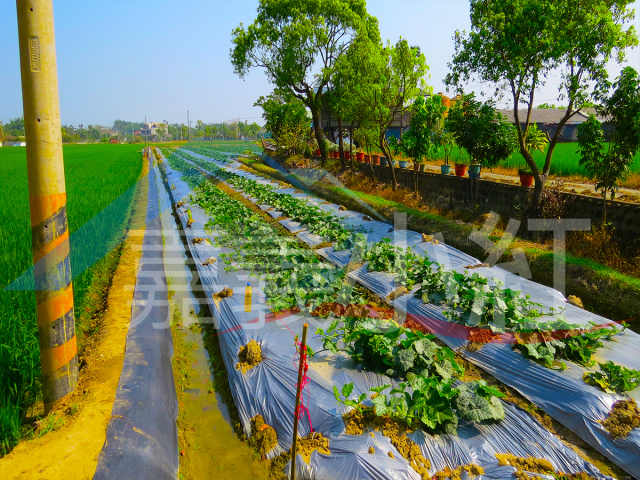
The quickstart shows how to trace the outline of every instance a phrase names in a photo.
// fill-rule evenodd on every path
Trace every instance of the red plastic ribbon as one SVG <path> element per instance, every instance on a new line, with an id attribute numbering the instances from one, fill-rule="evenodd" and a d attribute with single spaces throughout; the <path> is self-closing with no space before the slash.
<path id="1" fill-rule="evenodd" d="M 303 366 L 303 373 L 300 384 L 299 405 L 295 413 L 298 420 L 302 419 L 306 413 L 308 419 L 311 433 L 313 430 L 312 424 L 308 407 L 304 403 L 304 394 L 303 392 L 306 387 L 307 391 L 307 405 L 310 405 L 310 397 L 307 373 L 309 366 L 307 360 L 307 349 L 306 345 L 303 346 L 301 342 L 296 341 L 296 348 L 297 352 L 300 356 L 300 360 Z M 296 388 L 299 386 L 296 383 Z M 294 365 L 295 363 L 295 357 L 294 359 Z"/>

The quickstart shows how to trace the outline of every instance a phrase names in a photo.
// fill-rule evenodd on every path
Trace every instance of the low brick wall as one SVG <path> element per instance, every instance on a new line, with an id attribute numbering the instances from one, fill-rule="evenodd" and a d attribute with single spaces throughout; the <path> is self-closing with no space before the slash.
<path id="1" fill-rule="evenodd" d="M 416 182 L 418 190 L 424 197 L 437 196 L 444 200 L 469 204 L 473 201 L 472 180 L 467 177 L 460 177 L 429 172 L 417 172 L 412 170 L 396 168 L 396 178 L 399 184 L 413 190 Z M 478 181 L 476 202 L 482 211 L 495 211 L 503 216 L 520 217 L 518 207 L 525 204 L 533 189 L 481 179 Z M 621 201 L 609 201 L 607 207 L 607 219 L 614 225 L 618 239 L 626 244 L 640 240 L 640 205 Z M 557 192 L 566 202 L 565 218 L 590 218 L 593 224 L 602 222 L 602 199 L 564 192 Z M 391 185 L 391 174 L 388 167 L 372 166 L 376 180 Z M 371 165 L 358 163 L 359 170 L 368 176 L 372 175 Z"/>

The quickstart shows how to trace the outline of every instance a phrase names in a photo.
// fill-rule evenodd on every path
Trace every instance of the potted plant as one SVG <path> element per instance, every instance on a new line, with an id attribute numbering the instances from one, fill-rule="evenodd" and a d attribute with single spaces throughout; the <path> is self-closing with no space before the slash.
<path id="1" fill-rule="evenodd" d="M 535 177 L 534 177 L 533 173 L 530 169 L 526 168 L 522 168 L 518 170 L 518 173 L 520 178 L 520 182 L 521 186 L 528 188 L 532 187 L 533 186 Z"/>
<path id="2" fill-rule="evenodd" d="M 458 177 L 464 177 L 465 174 L 467 169 L 467 164 L 465 163 L 460 163 L 456 162 L 455 165 L 455 175 Z M 462 162 L 462 159 L 460 159 L 460 162 Z"/>
<path id="3" fill-rule="evenodd" d="M 385 157 L 380 157 L 380 165 L 383 166 L 387 166 L 388 164 L 388 159 Z"/>
<path id="4" fill-rule="evenodd" d="M 453 150 L 454 144 L 454 137 L 452 133 L 447 131 L 443 131 L 440 136 L 440 142 L 443 147 L 444 153 L 444 163 L 441 167 L 441 173 L 445 175 L 449 175 L 451 170 L 450 159 Z"/>
<path id="5" fill-rule="evenodd" d="M 407 168 L 408 162 L 409 161 L 403 160 L 398 160 L 399 168 Z"/>
<path id="6" fill-rule="evenodd" d="M 363 163 L 364 161 L 364 152 L 358 151 L 360 152 L 356 152 L 357 161 Z"/>
<path id="7" fill-rule="evenodd" d="M 450 110 L 447 120 L 447 130 L 452 133 L 458 146 L 465 149 L 473 163 L 470 177 L 478 180 L 482 166 L 491 167 L 507 159 L 516 149 L 518 145 L 517 133 L 514 126 L 503 118 L 502 114 L 496 110 L 493 101 L 482 103 L 474 98 L 473 94 L 464 95 Z M 455 169 L 457 176 L 463 176 L 467 165 L 456 163 Z"/>
<path id="8" fill-rule="evenodd" d="M 549 141 L 547 133 L 538 129 L 537 124 L 530 124 L 524 135 L 524 140 L 525 146 L 530 153 L 536 150 L 543 153 Z M 535 178 L 533 173 L 530 168 L 526 167 L 518 170 L 518 174 L 520 178 L 520 182 L 521 186 L 528 188 L 533 186 Z"/>
<path id="9" fill-rule="evenodd" d="M 381 158 L 379 155 L 373 154 L 375 155 L 371 155 L 372 161 L 374 165 L 380 165 L 381 163 Z"/>
<path id="10" fill-rule="evenodd" d="M 478 163 L 474 163 L 469 166 L 469 178 L 474 179 L 479 179 L 482 166 L 482 165 Z"/>

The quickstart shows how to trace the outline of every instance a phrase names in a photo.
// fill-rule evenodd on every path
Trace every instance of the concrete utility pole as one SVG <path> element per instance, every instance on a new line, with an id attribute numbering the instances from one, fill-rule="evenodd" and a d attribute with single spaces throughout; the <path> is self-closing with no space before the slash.
<path id="1" fill-rule="evenodd" d="M 66 208 L 66 199 L 62 145 L 52 0 L 16 0 L 17 10 L 25 131 L 27 142 L 27 158 L 29 193 L 36 300 L 45 412 L 50 411 L 55 403 L 74 390 L 78 381 L 78 368 L 71 269 L 69 255 L 69 235 Z"/>

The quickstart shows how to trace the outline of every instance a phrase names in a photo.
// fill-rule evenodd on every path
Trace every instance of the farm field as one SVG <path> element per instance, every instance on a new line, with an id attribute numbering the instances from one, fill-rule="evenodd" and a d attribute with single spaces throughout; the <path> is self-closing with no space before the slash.
<path id="1" fill-rule="evenodd" d="M 260 277 L 266 272 L 266 284 L 263 290 L 266 301 L 272 311 L 289 311 L 297 308 L 301 316 L 312 312 L 319 317 L 331 315 L 331 309 L 323 310 L 337 294 L 354 312 L 363 311 L 367 318 L 358 320 L 361 314 L 342 315 L 354 318 L 323 321 L 319 318 L 314 324 L 320 328 L 311 336 L 313 351 L 347 352 L 355 363 L 362 363 L 365 370 L 372 370 L 381 375 L 375 385 L 367 385 L 357 372 L 343 365 L 325 386 L 328 372 L 310 377 L 316 393 L 309 404 L 314 424 L 325 426 L 331 424 L 323 415 L 328 415 L 328 400 L 322 400 L 333 386 L 337 404 L 357 408 L 368 392 L 374 392 L 376 414 L 382 410 L 395 419 L 408 413 L 395 403 L 394 391 L 387 393 L 381 385 L 392 380 L 383 376 L 407 378 L 414 390 L 413 397 L 406 396 L 411 412 L 425 406 L 417 400 L 416 392 L 427 393 L 416 372 L 423 370 L 411 361 L 406 365 L 396 360 L 404 357 L 402 349 L 412 350 L 414 342 L 420 343 L 420 350 L 426 341 L 442 341 L 460 355 L 531 398 L 553 417 L 561 416 L 573 430 L 599 450 L 599 445 L 605 443 L 614 448 L 606 434 L 598 434 L 596 439 L 579 429 L 584 420 L 595 426 L 606 413 L 605 408 L 593 418 L 577 405 L 590 404 L 606 394 L 562 373 L 569 363 L 571 370 L 580 369 L 587 379 L 601 375 L 591 361 L 592 355 L 600 360 L 609 355 L 606 347 L 596 353 L 614 335 L 618 343 L 637 342 L 637 335 L 601 329 L 579 333 L 564 343 L 555 341 L 553 353 L 537 345 L 519 345 L 515 347 L 482 346 L 481 351 L 457 348 L 475 340 L 473 331 L 468 338 L 465 327 L 484 327 L 484 333 L 489 333 L 488 327 L 494 328 L 491 307 L 479 314 L 481 318 L 473 319 L 471 313 L 476 305 L 461 299 L 474 298 L 473 291 L 481 286 L 492 274 L 477 261 L 467 256 L 449 260 L 458 273 L 448 272 L 441 265 L 433 272 L 431 260 L 449 247 L 418 238 L 403 241 L 412 246 L 406 249 L 396 246 L 390 237 L 388 224 L 379 224 L 364 216 L 357 216 L 335 205 L 326 205 L 300 192 L 293 193 L 282 185 L 265 184 L 264 180 L 228 163 L 227 159 L 219 158 L 218 152 L 200 153 L 188 146 L 168 158 L 174 171 L 169 175 L 176 188 L 174 198 L 186 198 L 185 181 L 196 193 L 186 206 L 178 210 L 186 229 L 192 221 L 203 222 L 210 218 L 206 233 L 197 225 L 187 234 L 195 258 L 205 259 L 214 254 L 225 261 L 227 268 L 211 268 L 213 276 L 212 292 L 217 291 L 217 285 L 241 286 L 231 278 L 247 275 Z M 237 353 L 241 346 L 248 348 L 247 340 L 254 337 L 262 346 L 265 339 L 267 363 L 254 366 L 265 376 L 274 367 L 280 384 L 285 376 L 295 378 L 289 362 L 279 358 L 286 355 L 286 331 L 277 334 L 275 323 L 257 332 L 219 337 L 223 350 L 227 349 L 227 368 L 230 383 L 237 385 L 236 404 L 253 405 L 256 400 L 246 400 L 261 393 L 253 388 L 264 388 L 253 383 L 256 376 L 234 373 Z M 566 306 L 562 315 L 546 311 L 553 302 L 547 295 L 555 295 L 543 287 L 528 285 L 526 292 L 545 304 L 543 313 L 530 309 L 534 304 L 511 289 L 505 298 L 511 295 L 506 332 L 515 332 L 516 337 L 531 328 L 531 322 L 537 323 L 540 331 L 570 326 L 580 332 L 590 319 L 602 323 L 604 319 L 589 315 L 574 307 Z M 271 229 L 255 214 L 214 187 L 198 182 L 194 164 L 215 175 L 275 218 L 286 218 L 279 223 L 319 254 L 318 258 L 289 239 L 270 236 Z M 384 321 L 383 312 L 363 298 L 364 290 L 350 290 L 341 282 L 347 276 L 387 301 L 398 311 L 404 312 L 413 324 L 398 327 Z M 503 424 L 505 435 L 511 435 L 516 428 L 500 409 L 509 409 L 491 396 L 501 394 L 494 390 L 483 399 L 497 408 L 491 414 L 483 408 L 485 416 L 474 417 L 474 421 L 491 419 L 483 432 L 489 439 Z M 258 410 L 268 425 L 277 425 L 279 446 L 286 451 L 290 431 L 284 431 L 284 439 L 280 440 L 282 429 L 278 417 L 285 408 L 277 402 L 288 403 L 287 396 L 273 395 L 277 400 L 261 402 Z M 250 316 L 239 314 L 234 296 L 216 303 L 216 317 L 225 332 L 232 331 L 237 322 L 246 323 Z M 458 420 L 443 415 L 438 426 L 415 418 L 418 430 L 425 430 L 437 438 L 444 427 L 455 429 L 449 420 L 457 424 Z M 463 452 L 467 448 L 464 430 L 469 424 L 462 405 L 458 400 L 456 414 L 461 417 L 459 437 L 448 437 Z M 532 419 L 524 419 L 528 433 L 538 438 L 527 445 L 553 441 Z M 443 388 L 457 374 L 443 373 L 437 369 L 429 376 L 434 388 Z M 371 466 L 383 464 L 383 459 L 377 455 L 378 450 L 387 451 L 383 441 L 369 450 Z M 583 397 L 579 402 L 569 402 L 560 395 L 565 386 Z M 330 438 L 331 445 L 340 445 L 335 431 L 318 427 L 317 431 Z M 286 252 L 286 262 L 273 262 L 269 255 L 274 249 Z M 216 236 L 216 243 L 212 239 L 207 243 L 229 247 L 222 250 L 212 249 L 199 235 Z M 570 461 L 574 470 L 578 464 L 568 451 L 553 462 Z M 553 386 L 540 387 L 532 378 L 544 379 L 554 376 Z M 453 353 L 446 346 L 436 353 L 439 362 Z M 479 462 L 485 469 L 495 461 L 491 453 Z M 420 324 L 427 327 L 436 336 L 420 337 Z M 430 451 L 439 443 L 427 441 L 432 461 L 441 454 Z M 322 464 L 322 459 L 316 456 L 312 463 L 314 468 L 332 468 Z M 294 329 L 295 318 L 287 323 L 294 333 L 300 329 L 299 322 Z M 210 272 L 204 263 L 197 263 L 199 272 Z M 357 264 L 357 270 L 347 267 L 357 254 Z M 448 298 L 449 287 L 458 291 L 454 298 Z M 385 347 L 360 349 L 359 345 L 379 346 L 384 343 Z M 176 170 L 182 171 L 182 186 L 175 175 Z M 386 348 L 400 340 L 392 354 Z M 377 312 L 371 319 L 365 311 L 370 308 Z M 546 457 L 546 452 L 538 451 L 532 457 Z M 512 372 L 506 365 L 511 362 L 518 364 Z M 265 232 L 264 240 L 250 232 Z M 354 400 L 350 398 L 353 391 L 363 395 Z M 613 461 L 619 465 L 625 464 L 621 456 Z M 413 440 L 420 444 L 423 436 L 412 436 Z M 278 352 L 278 359 L 269 356 L 271 350 Z M 245 427 L 254 411 L 251 406 L 252 413 L 244 418 Z M 366 449 L 368 438 L 366 434 L 361 440 Z M 433 465 L 428 473 L 439 470 L 440 466 Z M 415 284 L 422 284 L 417 292 L 411 290 Z M 342 223 L 342 215 L 346 215 L 349 223 Z M 476 269 L 475 274 L 467 273 L 465 269 Z M 510 445 L 520 441 L 505 440 Z M 456 385 L 464 392 L 467 386 Z M 309 372 L 313 372 L 314 355 Z M 355 439 L 349 448 L 356 448 Z M 332 269 L 326 262 L 336 264 Z M 462 336 L 454 333 L 459 328 Z M 455 303 L 458 309 L 449 309 Z M 401 468 L 397 462 L 393 468 Z M 291 265 L 283 268 L 282 263 Z M 225 273 L 230 268 L 233 273 Z M 450 455 L 443 450 L 442 455 Z"/>
<path id="2" fill-rule="evenodd" d="M 31 280 L 28 270 L 32 266 L 26 158 L 26 149 L 21 147 L 0 148 L 0 174 L 3 179 L 3 188 L 0 194 L 0 241 L 3 247 L 0 263 L 0 361 L 3 367 L 0 373 L 0 453 L 4 452 L 14 444 L 21 435 L 21 420 L 26 408 L 34 404 L 39 395 L 40 367 L 35 312 L 35 300 L 32 290 L 19 290 Z M 82 333 L 86 317 L 90 316 L 92 296 L 98 294 L 91 287 L 99 275 L 105 275 L 101 260 L 121 239 L 134 191 L 133 187 L 140 176 L 142 165 L 139 145 L 65 145 L 64 150 L 68 218 L 71 237 L 71 257 L 78 340 L 82 345 Z"/>
<path id="3" fill-rule="evenodd" d="M 551 175 L 564 176 L 572 176 L 574 175 L 585 176 L 585 169 L 579 165 L 580 156 L 578 152 L 578 145 L 575 141 L 570 143 L 558 143 L 554 150 L 554 154 L 551 166 Z M 499 164 L 498 168 L 511 169 L 525 168 L 526 164 L 522 156 L 519 152 L 515 152 L 505 161 Z M 461 159 L 466 163 L 469 157 L 467 153 L 456 146 L 454 146 L 450 159 L 452 163 Z M 640 174 L 640 152 L 634 156 L 634 161 L 630 167 L 631 174 Z M 533 155 L 538 166 L 542 169 L 546 152 L 535 151 Z M 441 161 L 444 159 L 444 152 L 441 147 L 434 156 L 434 160 Z"/>

